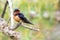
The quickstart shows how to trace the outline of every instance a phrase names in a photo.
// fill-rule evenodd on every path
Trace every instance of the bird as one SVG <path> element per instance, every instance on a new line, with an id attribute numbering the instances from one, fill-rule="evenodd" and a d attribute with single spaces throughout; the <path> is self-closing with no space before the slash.
<path id="1" fill-rule="evenodd" d="M 33 23 L 32 23 L 25 17 L 23 13 L 21 13 L 19 9 L 15 9 L 13 13 L 13 17 L 15 21 L 20 22 L 21 21 L 25 23 L 33 25 Z"/>

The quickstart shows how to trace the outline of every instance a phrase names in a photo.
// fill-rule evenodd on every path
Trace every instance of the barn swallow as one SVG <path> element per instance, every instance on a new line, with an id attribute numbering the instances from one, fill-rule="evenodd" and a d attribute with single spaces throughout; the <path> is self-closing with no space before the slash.
<path id="1" fill-rule="evenodd" d="M 21 19 L 22 21 L 22 22 L 30 24 L 34 25 L 29 21 L 28 20 L 22 13 L 21 14 L 19 9 L 15 9 L 13 14 L 14 16 L 15 21 L 20 22 Z"/>

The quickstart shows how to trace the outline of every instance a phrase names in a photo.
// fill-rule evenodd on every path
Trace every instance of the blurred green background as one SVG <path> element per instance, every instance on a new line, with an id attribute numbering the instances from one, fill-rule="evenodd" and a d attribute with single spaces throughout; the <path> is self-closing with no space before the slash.
<path id="1" fill-rule="evenodd" d="M 49 33 L 53 28 L 56 23 L 55 17 L 54 16 L 54 12 L 57 8 L 57 5 L 58 1 L 56 0 L 12 0 L 13 4 L 13 9 L 18 8 L 19 8 L 22 13 L 31 21 L 33 21 L 31 22 L 35 24 L 33 27 L 35 26 L 39 28 L 41 31 L 42 32 L 37 32 L 23 27 L 18 27 L 20 28 L 16 29 L 16 31 L 21 32 L 23 34 L 21 40 L 46 40 L 46 35 L 50 34 Z M 3 11 L 3 10 L 6 0 L 0 0 L 0 17 L 1 15 Z M 10 40 L 10 38 L 6 36 L 1 33 L 0 34 L 0 40 Z M 9 16 L 10 11 L 9 13 L 9 7 L 7 7 L 6 13 L 4 17 L 6 21 L 7 19 L 8 21 L 8 19 L 10 15 Z M 32 10 L 34 12 L 36 13 L 32 15 L 34 15 L 34 17 L 30 15 L 32 14 L 30 14 Z M 33 17 L 33 18 L 32 19 L 32 17 Z"/>

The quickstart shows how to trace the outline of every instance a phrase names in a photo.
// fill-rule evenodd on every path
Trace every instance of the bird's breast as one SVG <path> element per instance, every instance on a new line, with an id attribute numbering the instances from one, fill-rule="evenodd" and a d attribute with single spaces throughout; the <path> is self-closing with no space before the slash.
<path id="1" fill-rule="evenodd" d="M 20 22 L 20 18 L 18 16 L 14 16 L 14 20 L 18 22 Z"/>

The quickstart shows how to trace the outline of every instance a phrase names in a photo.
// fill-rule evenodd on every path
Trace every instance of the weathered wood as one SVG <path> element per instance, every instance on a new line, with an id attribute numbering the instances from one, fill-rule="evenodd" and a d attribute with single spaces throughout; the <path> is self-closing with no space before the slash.
<path id="1" fill-rule="evenodd" d="M 11 26 L 15 25 L 14 24 L 13 15 L 13 5 L 12 0 L 7 0 L 9 5 L 10 11 L 11 22 Z"/>
<path id="2" fill-rule="evenodd" d="M 6 35 L 7 35 L 14 40 L 17 39 L 15 40 L 20 40 L 21 38 L 21 33 L 13 31 L 16 29 L 20 26 L 21 26 L 28 29 L 35 31 L 41 31 L 37 28 L 32 27 L 34 26 L 28 26 L 22 23 L 18 23 L 18 24 L 13 26 L 9 26 L 7 23 L 7 21 L 6 21 L 2 18 L 0 18 L 0 31 Z"/>
<path id="3" fill-rule="evenodd" d="M 15 31 L 10 29 L 6 21 L 2 18 L 0 18 L 0 31 L 4 34 L 8 36 L 13 40 L 20 40 L 21 36 L 21 33 L 17 32 L 15 32 Z"/>

